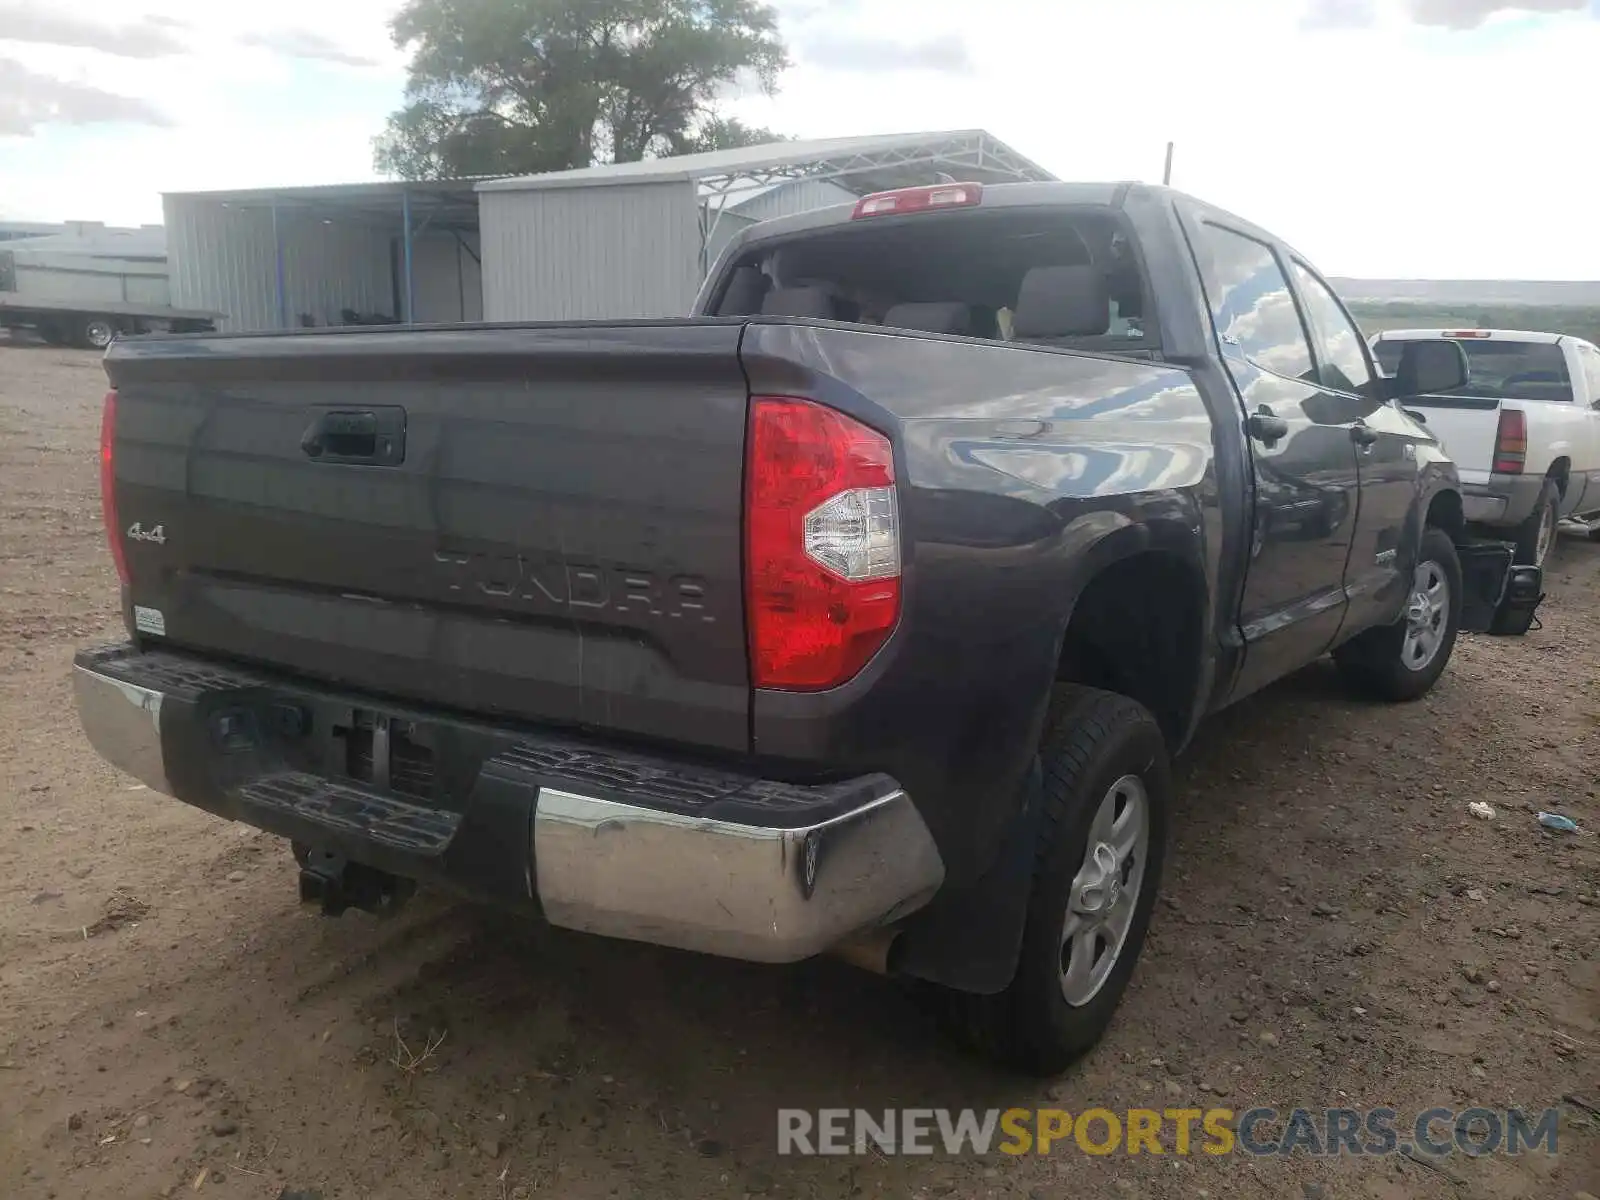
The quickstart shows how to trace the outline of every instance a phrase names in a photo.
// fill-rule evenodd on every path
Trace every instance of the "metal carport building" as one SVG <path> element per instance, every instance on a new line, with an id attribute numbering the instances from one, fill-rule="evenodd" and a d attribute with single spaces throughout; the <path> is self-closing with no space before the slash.
<path id="1" fill-rule="evenodd" d="M 365 322 L 379 318 L 403 322 L 453 322 L 482 320 L 477 198 L 470 181 L 379 183 L 164 195 L 170 292 L 175 306 L 223 312 L 220 328 L 233 332 L 348 324 L 347 311 Z"/>
<path id="2" fill-rule="evenodd" d="M 359 184 L 168 194 L 164 198 L 171 298 L 177 307 L 222 312 L 221 329 L 234 332 L 378 322 L 429 323 L 673 316 L 686 313 L 708 267 L 735 232 L 755 221 L 845 202 L 867 192 L 938 181 L 941 176 L 988 182 L 1051 179 L 1047 172 L 982 130 L 788 142 L 515 178 Z"/>
<path id="3" fill-rule="evenodd" d="M 642 318 L 686 314 L 709 266 L 736 230 L 752 221 L 837 203 L 872 191 L 937 182 L 941 176 L 984 182 L 1049 180 L 1055 177 L 983 130 L 971 130 L 788 142 L 522 177 L 483 180 L 477 184 L 483 255 L 483 312 L 490 321 Z"/>

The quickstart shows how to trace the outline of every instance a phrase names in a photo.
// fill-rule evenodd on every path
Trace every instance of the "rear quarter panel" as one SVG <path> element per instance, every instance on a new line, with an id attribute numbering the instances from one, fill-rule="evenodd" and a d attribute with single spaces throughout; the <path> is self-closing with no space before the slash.
<path id="1" fill-rule="evenodd" d="M 752 712 L 753 747 L 758 755 L 889 771 L 919 803 L 955 879 L 987 862 L 1033 756 L 1073 601 L 1099 566 L 1140 550 L 1155 549 L 1180 559 L 1209 597 L 1215 595 L 1222 538 L 1211 419 L 1187 371 L 1173 366 L 974 341 L 873 333 L 833 325 L 756 323 L 748 327 L 741 353 L 754 395 L 802 396 L 822 401 L 888 433 L 894 441 L 904 529 L 905 599 L 901 624 L 891 642 L 856 681 L 816 696 L 756 691 Z"/>

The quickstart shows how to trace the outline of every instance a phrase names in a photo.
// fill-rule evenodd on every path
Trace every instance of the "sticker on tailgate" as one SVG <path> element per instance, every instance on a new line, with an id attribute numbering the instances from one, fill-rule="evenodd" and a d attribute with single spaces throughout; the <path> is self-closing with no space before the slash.
<path id="1" fill-rule="evenodd" d="M 135 605 L 133 609 L 135 630 L 140 633 L 157 636 L 165 636 L 166 632 L 164 614 L 158 609 Z"/>

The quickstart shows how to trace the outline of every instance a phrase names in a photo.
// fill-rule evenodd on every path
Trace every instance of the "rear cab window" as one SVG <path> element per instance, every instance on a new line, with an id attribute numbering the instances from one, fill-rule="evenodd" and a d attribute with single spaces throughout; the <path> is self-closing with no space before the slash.
<path id="1" fill-rule="evenodd" d="M 718 316 L 766 315 L 833 320 L 923 332 L 1146 357 L 1160 349 L 1159 333 L 1142 259 L 1125 215 L 1108 205 L 1005 207 L 870 218 L 751 245 L 730 267 L 709 311 Z"/>
<path id="2" fill-rule="evenodd" d="M 1562 346 L 1556 342 L 1538 342 L 1496 337 L 1459 337 L 1446 340 L 1456 341 L 1466 353 L 1469 368 L 1467 385 L 1450 392 L 1451 397 L 1488 400 L 1520 399 L 1571 403 L 1574 398 L 1573 385 Z M 1380 339 L 1374 350 L 1382 371 L 1391 377 L 1397 369 L 1403 345 L 1406 338 Z"/>

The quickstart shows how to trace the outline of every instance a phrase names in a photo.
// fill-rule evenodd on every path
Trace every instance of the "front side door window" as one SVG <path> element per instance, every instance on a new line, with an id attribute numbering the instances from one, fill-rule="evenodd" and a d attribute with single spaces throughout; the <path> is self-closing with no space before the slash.
<path id="1" fill-rule="evenodd" d="M 1318 357 L 1317 378 L 1324 387 L 1352 395 L 1367 396 L 1373 394 L 1373 375 L 1360 333 L 1327 286 L 1301 263 L 1295 261 L 1293 268 L 1296 283 L 1305 304 Z"/>
<path id="2" fill-rule="evenodd" d="M 1318 378 L 1325 391 L 1318 401 L 1330 415 L 1350 421 L 1359 469 L 1360 503 L 1355 529 L 1351 537 L 1346 582 L 1351 594 L 1351 620 L 1380 621 L 1398 606 L 1413 564 L 1415 544 L 1407 544 L 1407 531 L 1416 493 L 1417 443 L 1422 437 L 1395 407 L 1384 403 L 1360 332 L 1329 287 L 1309 268 L 1296 260 L 1291 269 L 1311 326 Z"/>

